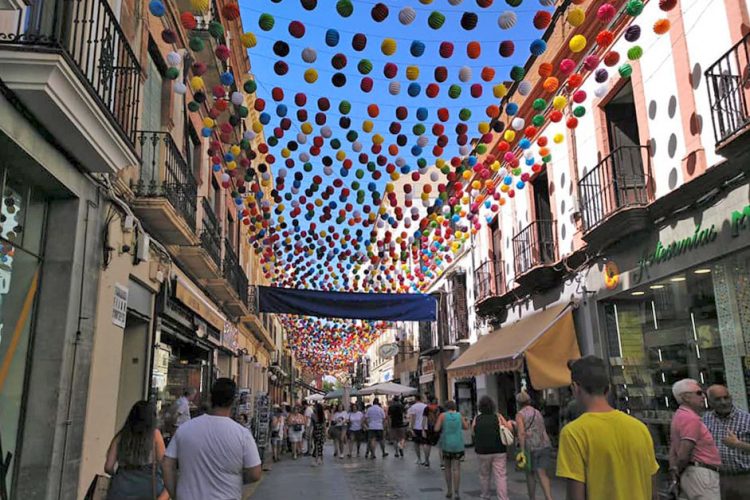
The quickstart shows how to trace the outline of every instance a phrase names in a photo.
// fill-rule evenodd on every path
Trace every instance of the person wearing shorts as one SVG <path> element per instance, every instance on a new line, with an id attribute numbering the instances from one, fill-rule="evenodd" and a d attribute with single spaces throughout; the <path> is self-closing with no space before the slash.
<path id="1" fill-rule="evenodd" d="M 399 397 L 400 396 L 395 396 L 388 407 L 388 414 L 390 426 L 390 439 L 393 443 L 395 451 L 395 458 L 403 458 L 404 454 L 403 449 L 405 445 L 407 424 L 404 418 L 404 408 Z"/>
<path id="2" fill-rule="evenodd" d="M 351 404 L 347 419 L 348 425 L 347 433 L 348 447 L 348 458 L 351 458 L 354 445 L 356 441 L 356 456 L 360 457 L 360 446 L 366 439 L 365 432 L 363 429 L 364 414 L 361 405 L 355 404 Z"/>
<path id="3" fill-rule="evenodd" d="M 286 425 L 288 432 L 289 439 L 292 445 L 292 452 L 293 458 L 295 461 L 300 454 L 301 456 L 302 448 L 302 443 L 305 426 L 305 417 L 299 413 L 299 407 L 293 407 L 290 414 L 287 418 Z"/>
<path id="4" fill-rule="evenodd" d="M 444 471 L 446 486 L 446 498 L 459 499 L 461 467 L 465 447 L 463 431 L 468 429 L 468 422 L 457 410 L 455 401 L 446 401 L 445 406 L 445 412 L 440 414 L 435 425 L 435 432 L 442 435 L 440 442 L 444 467 Z"/>
<path id="5" fill-rule="evenodd" d="M 535 498 L 536 483 L 539 482 L 546 500 L 552 500 L 551 485 L 547 470 L 553 464 L 551 454 L 551 443 L 544 424 L 544 419 L 541 413 L 531 405 L 531 399 L 528 393 L 524 391 L 516 395 L 516 401 L 520 409 L 517 413 L 516 420 L 520 447 L 529 454 L 531 465 L 530 470 L 526 470 L 526 475 L 529 498 Z"/>
<path id="6" fill-rule="evenodd" d="M 375 444 L 377 441 L 380 445 L 382 456 L 384 458 L 389 455 L 385 450 L 385 443 L 383 439 L 384 433 L 384 427 L 386 419 L 385 413 L 381 406 L 380 407 L 379 399 L 375 398 L 371 407 L 366 412 L 365 417 L 365 421 L 368 428 L 368 448 L 370 452 L 370 458 L 375 460 Z"/>

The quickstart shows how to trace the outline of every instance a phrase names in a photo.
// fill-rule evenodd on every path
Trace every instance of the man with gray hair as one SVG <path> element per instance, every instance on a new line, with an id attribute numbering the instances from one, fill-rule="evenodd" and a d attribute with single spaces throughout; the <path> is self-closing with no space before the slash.
<path id="1" fill-rule="evenodd" d="M 732 401 L 732 397 L 727 387 L 720 385 L 712 385 L 707 391 L 709 405 L 712 410 L 703 415 L 703 421 L 713 436 L 720 453 L 722 464 L 720 472 L 722 500 L 738 500 L 746 497 L 750 492 L 750 413 L 735 406 Z"/>
<path id="2" fill-rule="evenodd" d="M 675 383 L 672 388 L 673 395 L 680 405 L 672 419 L 671 425 L 669 462 L 671 475 L 675 484 L 679 484 L 680 498 L 690 500 L 720 500 L 720 479 L 719 472 L 721 464 L 720 454 L 708 429 L 701 419 L 700 413 L 705 410 L 706 402 L 705 395 L 698 382 L 692 379 L 684 379 Z"/>

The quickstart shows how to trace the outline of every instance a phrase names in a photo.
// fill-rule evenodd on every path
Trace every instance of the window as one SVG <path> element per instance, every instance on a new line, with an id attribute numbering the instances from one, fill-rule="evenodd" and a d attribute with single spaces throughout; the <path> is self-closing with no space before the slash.
<path id="1" fill-rule="evenodd" d="M 226 219 L 227 221 L 227 239 L 230 243 L 231 247 L 236 250 L 238 249 L 237 240 L 237 232 L 236 223 L 231 213 L 228 210 Z"/>
<path id="2" fill-rule="evenodd" d="M 221 213 L 221 204 L 220 189 L 218 183 L 214 177 L 213 173 L 210 174 L 211 180 L 209 187 L 209 201 L 213 210 L 215 215 Z"/>
<path id="3" fill-rule="evenodd" d="M 534 209 L 534 213 L 536 225 L 535 235 L 538 242 L 534 249 L 538 259 L 536 263 L 547 263 L 555 260 L 555 246 L 553 216 L 551 205 L 548 180 L 547 171 L 543 169 L 532 182 Z"/>
<path id="4" fill-rule="evenodd" d="M 462 273 L 455 273 L 450 277 L 451 290 L 449 297 L 450 309 L 449 307 L 450 327 L 449 335 L 451 344 L 458 340 L 466 339 L 469 337 L 468 318 L 468 311 L 466 279 L 466 274 Z"/>

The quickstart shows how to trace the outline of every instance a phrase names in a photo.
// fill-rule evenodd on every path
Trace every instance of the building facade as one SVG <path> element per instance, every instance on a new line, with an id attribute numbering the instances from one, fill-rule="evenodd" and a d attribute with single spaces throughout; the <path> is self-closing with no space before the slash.
<path id="1" fill-rule="evenodd" d="M 235 92 L 252 69 L 242 39 L 241 20 L 228 17 L 227 2 L 215 0 L 188 30 L 180 14 L 195 8 L 189 2 L 167 1 L 160 16 L 141 3 L 127 0 L 112 5 L 102 0 L 73 2 L 7 3 L 0 12 L 0 182 L 2 186 L 0 289 L 3 331 L 0 340 L 0 452 L 11 457 L 0 487 L 8 498 L 81 498 L 97 473 L 102 473 L 106 449 L 136 400 L 154 400 L 161 418 L 186 388 L 196 389 L 195 412 L 207 404 L 208 387 L 218 377 L 234 378 L 251 403 L 256 394 L 271 393 L 277 379 L 290 382 L 296 371 L 277 318 L 258 314 L 252 285 L 264 284 L 259 256 L 244 235 L 251 218 L 235 200 L 250 195 L 249 182 L 271 185 L 256 172 L 242 179 L 226 176 L 213 166 L 238 142 L 249 141 L 242 167 L 254 169 L 252 150 L 262 141 L 262 134 L 246 134 L 245 117 L 252 113 L 252 101 L 234 102 L 227 128 L 206 129 L 207 120 L 216 120 L 222 113 L 209 105 L 190 82 L 199 71 L 207 86 L 222 85 Z M 198 38 L 207 50 L 197 51 L 189 42 Z M 217 47 L 227 46 L 227 57 L 218 58 Z M 279 361 L 285 379 L 271 368 Z M 228 71 L 238 83 L 226 84 Z"/>
<path id="2" fill-rule="evenodd" d="M 624 16 L 625 1 L 611 2 L 620 12 L 606 28 L 598 21 L 594 1 L 579 7 L 587 9 L 585 22 L 574 29 L 565 19 L 573 5 L 563 2 L 562 12 L 546 35 L 551 47 L 562 47 L 529 61 L 527 72 L 533 89 L 521 99 L 510 93 L 507 102 L 518 102 L 518 116 L 531 119 L 535 98 L 550 102 L 555 95 L 546 91 L 541 73 L 571 57 L 584 80 L 578 88 L 593 101 L 571 127 L 574 104 L 564 107 L 562 119 L 545 124 L 534 139 L 546 136 L 549 160 L 538 166 L 524 186 L 502 191 L 503 204 L 497 213 L 481 213 L 489 222 L 472 243 L 474 290 L 469 306 L 478 314 L 476 343 L 467 349 L 449 355 L 448 388 L 455 391 L 455 382 L 472 382 L 478 395 L 489 394 L 510 415 L 515 414 L 514 392 L 527 387 L 542 408 L 554 434 L 562 407 L 569 397 L 566 358 L 589 354 L 601 355 L 610 364 L 616 405 L 647 423 L 653 429 L 660 458 L 665 458 L 669 422 L 676 405 L 670 394 L 671 383 L 688 376 L 704 384 L 727 383 L 739 407 L 746 407 L 750 388 L 746 360 L 750 330 L 748 326 L 748 272 L 750 179 L 746 156 L 748 148 L 747 47 L 748 2 L 683 0 L 675 2 L 647 2 L 639 17 Z M 612 50 L 624 56 L 636 43 L 644 49 L 641 57 L 628 61 L 633 74 L 623 76 L 608 68 L 612 77 L 586 69 L 582 63 L 588 55 L 602 59 Z M 573 55 L 566 49 L 572 36 L 583 33 L 591 40 L 604 27 L 614 35 L 609 47 L 592 44 L 589 50 Z M 669 20 L 669 32 L 657 37 L 650 28 L 663 18 Z M 502 150 L 502 133 L 482 161 Z"/>

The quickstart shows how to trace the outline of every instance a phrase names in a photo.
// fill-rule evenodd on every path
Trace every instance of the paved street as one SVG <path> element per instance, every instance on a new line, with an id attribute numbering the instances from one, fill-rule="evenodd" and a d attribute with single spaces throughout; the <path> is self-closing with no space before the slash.
<path id="1" fill-rule="evenodd" d="M 285 456 L 282 462 L 273 464 L 273 471 L 266 471 L 251 498 L 261 500 L 300 498 L 305 500 L 326 499 L 405 499 L 436 500 L 444 498 L 443 477 L 433 449 L 433 463 L 430 469 L 414 464 L 415 456 L 411 448 L 407 449 L 405 459 L 395 459 L 392 454 L 384 459 L 369 460 L 361 459 L 333 459 L 333 446 L 327 445 L 325 452 L 325 464 L 321 467 L 311 467 L 312 459 L 306 456 L 296 462 Z M 468 447 L 462 470 L 461 498 L 480 498 L 477 455 Z M 511 500 L 527 499 L 526 485 L 522 474 L 510 469 L 508 480 L 509 492 Z M 564 487 L 560 481 L 553 480 L 553 498 L 564 499 Z M 539 491 L 536 498 L 543 498 Z"/>

